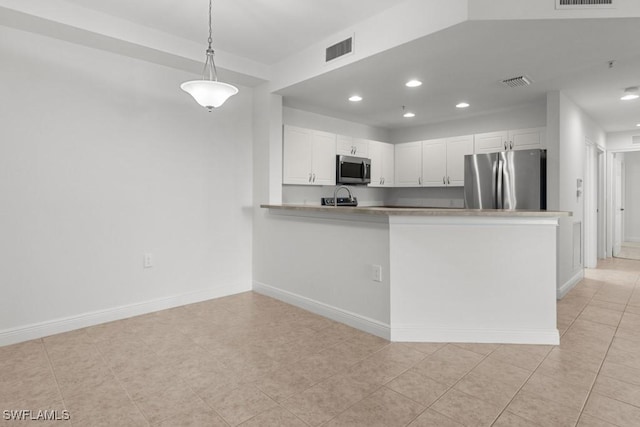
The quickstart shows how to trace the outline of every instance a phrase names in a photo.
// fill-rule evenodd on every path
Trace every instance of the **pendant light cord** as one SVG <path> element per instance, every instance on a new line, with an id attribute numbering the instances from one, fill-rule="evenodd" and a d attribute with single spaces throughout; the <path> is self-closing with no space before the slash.
<path id="1" fill-rule="evenodd" d="M 208 48 L 206 51 L 206 59 L 204 68 L 203 73 L 203 80 L 207 80 L 218 81 L 217 74 L 217 69 L 214 60 L 214 51 L 212 47 L 212 0 L 209 0 L 209 25 Z M 206 78 L 208 73 L 208 79 Z"/>
<path id="2" fill-rule="evenodd" d="M 208 49 L 212 49 L 212 0 L 209 0 L 209 30 L 208 45 Z"/>

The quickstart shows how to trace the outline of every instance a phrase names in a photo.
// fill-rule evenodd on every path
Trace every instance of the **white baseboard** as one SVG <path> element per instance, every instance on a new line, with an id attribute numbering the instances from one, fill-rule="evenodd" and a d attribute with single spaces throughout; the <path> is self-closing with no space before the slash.
<path id="1" fill-rule="evenodd" d="M 240 284 L 235 284 L 163 298 L 111 308 L 53 320 L 0 331 L 0 346 L 3 346 L 79 329 L 90 326 L 140 315 L 171 308 L 244 292 L 252 290 L 248 285 Z"/>
<path id="2" fill-rule="evenodd" d="M 563 298 L 572 288 L 584 278 L 584 269 L 580 269 L 576 274 L 563 284 L 557 289 L 557 299 L 559 300 Z"/>
<path id="3" fill-rule="evenodd" d="M 274 298 L 311 312 L 345 324 L 355 328 L 380 337 L 389 340 L 390 336 L 390 332 L 389 325 L 327 304 L 264 284 L 264 283 L 253 281 L 253 290 L 258 293 Z"/>
<path id="4" fill-rule="evenodd" d="M 393 327 L 391 330 L 391 341 L 400 342 L 449 342 L 472 343 L 494 343 L 517 344 L 533 344 L 558 345 L 560 338 L 559 333 L 557 329 L 539 330 L 503 330 L 481 329 L 446 329 L 426 328 L 417 326 L 401 327 Z"/>
<path id="5" fill-rule="evenodd" d="M 486 343 L 539 344 L 555 345 L 559 344 L 559 334 L 557 329 L 541 330 L 470 330 L 425 328 L 417 326 L 393 327 L 378 321 L 283 290 L 274 287 L 254 280 L 253 290 L 258 293 L 269 296 L 295 306 L 331 319 L 394 342 L 453 342 Z"/>

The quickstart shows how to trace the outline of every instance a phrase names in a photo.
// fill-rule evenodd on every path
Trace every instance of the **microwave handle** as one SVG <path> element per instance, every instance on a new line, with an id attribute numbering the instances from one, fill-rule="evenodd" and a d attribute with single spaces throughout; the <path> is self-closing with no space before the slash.
<path id="1" fill-rule="evenodd" d="M 367 176 L 367 165 L 365 161 L 362 161 L 362 179 L 365 180 Z"/>

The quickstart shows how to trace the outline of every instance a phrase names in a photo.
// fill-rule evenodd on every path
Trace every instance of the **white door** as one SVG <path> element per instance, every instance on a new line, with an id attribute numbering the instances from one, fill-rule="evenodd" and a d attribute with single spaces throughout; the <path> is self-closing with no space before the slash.
<path id="1" fill-rule="evenodd" d="M 617 155 L 614 161 L 614 208 L 614 222 L 613 226 L 614 230 L 613 237 L 613 255 L 614 257 L 619 255 L 621 248 L 622 240 L 623 212 L 623 178 L 622 163 Z"/>
<path id="2" fill-rule="evenodd" d="M 598 204 L 597 193 L 597 152 L 594 144 L 587 139 L 586 144 L 584 191 L 584 234 L 584 242 L 585 266 L 589 268 L 595 268 L 597 265 L 597 253 L 598 233 L 597 208 Z"/>

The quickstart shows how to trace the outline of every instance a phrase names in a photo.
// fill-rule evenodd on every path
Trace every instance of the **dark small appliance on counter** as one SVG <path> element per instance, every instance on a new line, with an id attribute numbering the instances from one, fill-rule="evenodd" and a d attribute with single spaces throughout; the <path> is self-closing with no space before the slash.
<path id="1" fill-rule="evenodd" d="M 322 197 L 321 200 L 321 205 L 326 206 L 350 206 L 354 207 L 358 206 L 358 202 L 356 197 L 348 198 L 350 197 L 337 197 L 337 204 L 334 204 L 334 197 Z"/>

